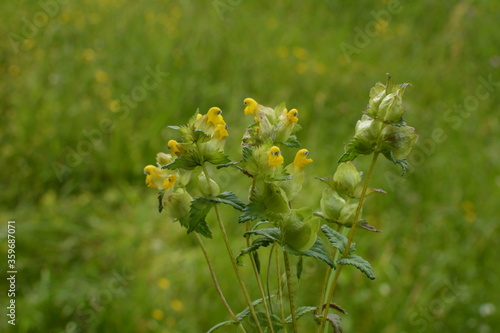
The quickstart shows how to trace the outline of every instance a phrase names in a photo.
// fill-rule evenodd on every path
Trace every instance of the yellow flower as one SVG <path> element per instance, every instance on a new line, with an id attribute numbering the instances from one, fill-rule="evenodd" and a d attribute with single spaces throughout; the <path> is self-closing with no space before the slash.
<path id="1" fill-rule="evenodd" d="M 258 104 L 254 99 L 250 98 L 246 98 L 245 100 L 244 98 L 244 104 L 245 108 L 244 111 L 244 115 L 255 114 L 258 109 Z"/>
<path id="2" fill-rule="evenodd" d="M 178 142 L 174 140 L 169 140 L 168 142 L 168 146 L 172 153 L 176 155 L 176 156 L 180 156 L 181 154 L 181 152 L 179 148 L 178 147 Z"/>
<path id="3" fill-rule="evenodd" d="M 215 127 L 220 124 L 226 125 L 225 124 L 225 123 L 222 116 L 222 111 L 217 107 L 211 107 L 207 113 L 207 115 L 208 123 Z"/>
<path id="4" fill-rule="evenodd" d="M 172 174 L 163 180 L 163 185 L 164 189 L 169 189 L 173 187 L 174 186 L 177 179 L 177 176 L 173 174 Z"/>
<path id="5" fill-rule="evenodd" d="M 172 299 L 171 305 L 172 309 L 177 312 L 181 312 L 183 309 L 183 305 L 182 301 L 178 299 L 174 299 L 173 301 Z"/>
<path id="6" fill-rule="evenodd" d="M 283 164 L 284 160 L 284 159 L 280 150 L 278 146 L 274 146 L 269 149 L 269 150 L 267 154 L 268 156 L 268 164 L 269 166 L 278 167 Z"/>
<path id="7" fill-rule="evenodd" d="M 299 113 L 297 109 L 291 109 L 287 114 L 287 119 L 290 123 L 294 124 L 298 122 L 299 119 L 298 118 Z"/>
<path id="8" fill-rule="evenodd" d="M 170 287 L 170 281 L 168 279 L 164 278 L 160 278 L 157 283 L 160 289 L 166 290 L 167 289 Z"/>
<path id="9" fill-rule="evenodd" d="M 164 318 L 164 314 L 162 310 L 158 309 L 154 309 L 151 314 L 151 315 L 154 319 L 159 321 L 160 320 Z"/>
<path id="10" fill-rule="evenodd" d="M 294 160 L 294 164 L 296 168 L 301 169 L 308 164 L 314 161 L 308 157 L 310 153 L 307 149 L 302 149 L 297 152 L 297 153 Z"/>
<path id="11" fill-rule="evenodd" d="M 222 139 L 228 136 L 228 134 L 227 125 L 219 124 L 218 124 L 215 129 L 213 138 L 214 137 L 216 139 Z"/>

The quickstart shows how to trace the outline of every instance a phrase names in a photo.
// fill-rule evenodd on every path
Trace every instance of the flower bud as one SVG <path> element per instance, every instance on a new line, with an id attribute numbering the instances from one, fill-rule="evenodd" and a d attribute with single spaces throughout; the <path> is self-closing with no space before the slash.
<path id="1" fill-rule="evenodd" d="M 172 156 L 169 154 L 164 153 L 162 152 L 158 152 L 156 156 L 156 160 L 158 164 L 158 165 L 163 166 L 171 163 L 173 160 Z"/>
<path id="2" fill-rule="evenodd" d="M 345 206 L 346 202 L 335 190 L 328 186 L 323 192 L 322 197 L 320 201 L 320 206 L 323 213 L 326 217 L 333 220 L 337 220 L 339 219 L 342 208 Z"/>
<path id="3" fill-rule="evenodd" d="M 333 177 L 333 181 L 336 189 L 339 193 L 344 194 L 348 196 L 353 197 L 355 192 L 361 181 L 361 176 L 352 162 L 346 162 L 339 164 L 335 173 Z"/>
<path id="4" fill-rule="evenodd" d="M 317 233 L 320 227 L 320 219 L 312 215 L 312 210 L 304 207 L 303 209 L 293 210 L 284 217 L 282 228 L 282 236 L 284 241 L 288 246 L 297 251 L 305 251 L 311 248 L 317 240 Z"/>
<path id="5" fill-rule="evenodd" d="M 386 126 L 382 132 L 382 141 L 380 150 L 386 157 L 391 155 L 394 159 L 399 160 L 405 159 L 410 153 L 418 138 L 414 128 L 407 126 L 397 126 L 392 124 Z"/>

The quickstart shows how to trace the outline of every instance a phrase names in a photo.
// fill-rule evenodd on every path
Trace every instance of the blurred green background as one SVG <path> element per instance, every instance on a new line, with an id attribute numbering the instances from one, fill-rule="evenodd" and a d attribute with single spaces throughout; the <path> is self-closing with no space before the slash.
<path id="1" fill-rule="evenodd" d="M 7 271 L 7 220 L 16 220 L 17 280 L 17 318 L 15 330 L 6 322 L 6 278 L 1 278 L 1 332 L 203 332 L 228 316 L 217 299 L 199 248 L 191 236 L 157 212 L 156 192 L 145 187 L 142 170 L 175 134 L 165 126 L 183 124 L 199 107 L 202 112 L 219 105 L 230 128 L 227 152 L 236 161 L 239 155 L 239 140 L 250 119 L 243 117 L 242 99 L 249 96 L 270 107 L 285 101 L 300 111 L 300 140 L 313 157 L 303 195 L 294 205 L 318 207 L 322 185 L 313 177 L 333 175 L 337 161 L 367 103 L 370 87 L 391 73 L 396 81 L 412 83 L 405 95 L 407 124 L 416 127 L 421 138 L 410 160 L 410 172 L 403 179 L 398 168 L 384 159 L 378 163 L 372 185 L 386 190 L 389 194 L 368 199 L 364 216 L 384 233 L 376 234 L 360 231 L 356 233 L 358 253 L 371 261 L 377 277 L 373 282 L 351 268 L 343 271 L 335 301 L 350 313 L 342 318 L 346 332 L 495 332 L 500 324 L 500 271 L 498 260 L 500 177 L 500 35 L 497 28 L 500 3 L 495 1 L 319 1 L 155 1 L 91 0 L 81 1 L 44 0 L 4 2 L 0 6 L 1 27 L 0 54 L 0 148 L 2 161 L 0 202 L 1 276 Z M 218 235 L 207 243 L 223 288 L 236 312 L 245 307 Z M 299 305 L 316 305 L 324 266 L 308 259 L 297 296 Z M 217 176 L 222 185 L 245 199 L 249 180 L 233 171 L 223 171 Z M 231 210 L 223 211 L 237 251 L 244 246 L 241 228 Z M 300 332 L 311 332 L 312 318 L 303 318 Z M 360 157 L 355 164 L 366 171 L 366 159 Z M 253 277 L 245 266 L 249 286 L 253 288 Z M 287 164 L 295 152 L 285 151 Z"/>

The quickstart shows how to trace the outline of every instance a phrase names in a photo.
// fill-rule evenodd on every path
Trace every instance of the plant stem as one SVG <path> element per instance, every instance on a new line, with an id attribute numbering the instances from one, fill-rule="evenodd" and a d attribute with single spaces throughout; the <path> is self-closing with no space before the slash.
<path id="1" fill-rule="evenodd" d="M 318 309 L 316 312 L 317 315 L 320 315 L 323 310 L 323 306 L 325 303 L 326 294 L 328 290 L 328 286 L 332 284 L 330 280 L 334 279 L 332 273 L 331 275 L 332 269 L 330 266 L 327 266 L 327 270 L 326 270 L 324 279 L 320 295 L 320 300 L 319 304 Z M 337 249 L 333 246 L 331 250 L 330 258 L 334 261 L 335 256 L 337 253 Z M 340 233 L 343 227 L 342 225 L 338 224 L 336 228 L 336 231 Z"/>
<path id="2" fill-rule="evenodd" d="M 257 316 L 249 294 L 244 281 L 241 276 L 239 269 L 228 238 L 224 225 L 218 204 L 214 203 L 214 208 L 216 215 L 218 224 L 222 234 L 224 242 L 232 264 L 235 273 L 239 284 L 248 305 L 249 309 L 257 327 L 258 331 L 262 333 L 262 329 Z M 203 164 L 202 169 L 205 175 L 210 191 L 213 197 L 214 194 L 208 171 L 205 164 Z"/>
<path id="3" fill-rule="evenodd" d="M 279 252 L 277 248 L 276 253 L 276 261 L 278 284 L 278 292 L 280 304 L 281 312 L 281 318 L 283 326 L 284 332 L 285 333 L 287 333 L 286 323 L 284 306 L 283 299 L 283 295 L 281 277 L 281 268 L 280 270 L 281 265 L 279 259 Z M 272 248 L 271 251 L 272 251 L 274 247 L 274 243 Z"/>
<path id="4" fill-rule="evenodd" d="M 219 284 L 210 258 L 203 241 L 199 234 L 195 231 L 194 233 L 199 244 L 205 257 L 211 276 L 217 292 L 220 298 L 231 317 L 233 321 L 238 321 L 236 316 L 230 307 L 225 297 Z M 242 324 L 240 322 L 240 328 L 242 332 L 246 332 Z"/>
<path id="5" fill-rule="evenodd" d="M 289 257 L 287 252 L 283 249 L 284 258 L 286 275 L 287 279 L 287 283 L 289 296 L 290 308 L 292 319 L 293 328 L 293 332 L 296 333 L 298 332 L 297 323 L 295 304 L 293 294 L 291 276 Z"/>
<path id="6" fill-rule="evenodd" d="M 363 205 L 365 200 L 366 194 L 374 169 L 379 153 L 380 152 L 375 152 L 373 156 L 369 170 L 363 186 L 362 192 L 360 197 L 356 211 L 351 229 L 349 233 L 348 240 L 342 257 L 347 257 L 350 253 L 350 249 L 356 229 Z M 330 303 L 337 284 L 338 279 L 341 272 L 343 268 L 343 265 L 339 265 L 337 268 L 327 300 L 326 304 Z M 324 329 L 329 308 L 330 307 L 326 306 L 323 312 L 323 316 L 321 325 L 320 332 L 324 331 Z"/>
<path id="7" fill-rule="evenodd" d="M 252 253 L 250 253 L 249 256 L 257 282 L 260 293 L 263 301 L 263 305 L 265 310 L 268 323 L 269 324 L 270 332 L 274 333 L 274 329 L 272 325 L 272 322 L 265 293 L 263 287 L 261 277 L 258 270 L 255 260 L 255 259 Z M 248 236 L 247 235 L 246 240 L 247 247 L 250 247 L 250 237 Z M 250 231 L 250 222 L 246 222 L 246 231 Z"/>

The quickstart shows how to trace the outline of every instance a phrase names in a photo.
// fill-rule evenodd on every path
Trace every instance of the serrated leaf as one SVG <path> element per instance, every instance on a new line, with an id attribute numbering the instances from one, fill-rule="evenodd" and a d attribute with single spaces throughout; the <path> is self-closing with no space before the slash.
<path id="1" fill-rule="evenodd" d="M 188 233 L 195 231 L 208 238 L 212 238 L 211 232 L 205 219 L 208 213 L 212 207 L 214 203 L 210 200 L 205 197 L 198 197 L 192 201 L 190 210 L 188 216 Z"/>
<path id="2" fill-rule="evenodd" d="M 341 319 L 337 314 L 336 314 L 331 313 L 327 315 L 327 319 L 331 324 L 333 328 L 333 332 L 336 333 L 343 333 L 343 329 Z"/>
<path id="3" fill-rule="evenodd" d="M 235 209 L 239 211 L 243 211 L 245 209 L 246 205 L 232 192 L 224 192 L 214 198 L 211 198 L 211 200 L 217 202 L 226 204 L 231 206 Z"/>
<path id="4" fill-rule="evenodd" d="M 239 218 L 238 222 L 241 223 L 254 220 L 263 220 L 267 219 L 266 211 L 267 211 L 265 203 L 260 196 L 254 196 L 251 200 L 249 204 L 243 209 L 243 214 Z"/>
<path id="5" fill-rule="evenodd" d="M 166 127 L 174 130 L 180 130 L 181 127 L 179 126 L 168 126 Z"/>
<path id="6" fill-rule="evenodd" d="M 370 279 L 375 279 L 374 273 L 373 269 L 368 261 L 359 256 L 354 254 L 351 254 L 347 257 L 341 258 L 336 261 L 340 265 L 351 265 L 356 267 Z"/>
<path id="7" fill-rule="evenodd" d="M 246 307 L 243 311 L 237 314 L 236 317 L 240 323 L 242 321 L 251 313 L 249 307 Z M 252 305 L 255 307 L 263 302 L 263 299 L 261 298 L 258 299 L 252 302 Z M 274 297 L 274 295 L 265 298 L 268 299 Z"/>
<path id="8" fill-rule="evenodd" d="M 290 148 L 300 148 L 301 146 L 301 145 L 296 136 L 292 135 L 293 136 L 290 136 L 286 142 L 280 142 L 285 146 L 286 146 Z"/>
<path id="9" fill-rule="evenodd" d="M 340 253 L 344 253 L 347 242 L 348 241 L 346 237 L 333 229 L 326 225 L 322 225 L 321 228 L 322 231 L 325 235 L 329 241 L 331 245 L 340 251 Z"/>
<path id="10" fill-rule="evenodd" d="M 297 251 L 285 245 L 285 250 L 290 254 L 298 256 L 305 256 L 314 258 L 320 260 L 324 262 L 334 269 L 335 269 L 335 265 L 334 263 L 326 251 L 324 250 L 322 241 L 318 237 L 315 243 L 309 250 L 305 251 Z"/>
<path id="11" fill-rule="evenodd" d="M 199 130 L 195 130 L 191 135 L 191 139 L 193 143 L 202 143 L 207 142 L 211 140 L 211 137 L 204 133 L 203 131 Z"/>
<path id="12" fill-rule="evenodd" d="M 220 151 L 214 150 L 204 156 L 205 161 L 215 165 L 220 165 L 230 163 L 231 161 L 229 158 Z"/>
<path id="13" fill-rule="evenodd" d="M 197 166 L 201 166 L 202 165 L 202 161 L 197 153 L 193 152 L 187 152 L 180 157 L 176 159 L 171 163 L 164 166 L 161 168 L 167 168 L 172 170 L 179 169 L 192 170 L 196 168 Z"/>
<path id="14" fill-rule="evenodd" d="M 229 162 L 231 163 L 221 164 L 216 166 L 216 169 L 219 169 L 233 166 L 236 167 L 237 167 L 237 165 L 241 162 Z"/>
<path id="15" fill-rule="evenodd" d="M 328 306 L 329 308 L 334 309 L 342 313 L 347 315 L 348 313 L 343 308 L 338 305 L 334 303 L 329 303 Z M 327 304 L 323 304 L 322 309 L 323 311 L 327 306 Z"/>
<path id="16" fill-rule="evenodd" d="M 318 307 L 310 306 L 303 306 L 296 309 L 296 318 L 297 320 L 304 315 L 311 312 L 315 311 L 317 308 Z M 285 320 L 286 323 L 288 324 L 292 323 L 292 317 L 290 314 Z"/>
<path id="17" fill-rule="evenodd" d="M 271 321 L 271 323 L 275 332 L 280 332 L 283 328 L 283 324 L 282 326 L 281 320 L 277 315 L 273 314 L 270 315 Z M 269 327 L 269 323 L 265 312 L 260 311 L 256 313 L 259 322 L 262 327 L 265 328 Z"/>
<path id="18" fill-rule="evenodd" d="M 338 163 L 341 163 L 351 161 L 355 159 L 358 155 L 358 154 L 354 152 L 354 149 L 349 149 L 339 158 Z"/>
<path id="19" fill-rule="evenodd" d="M 258 229 L 245 232 L 244 236 L 246 237 L 250 235 L 257 235 L 266 237 L 274 241 L 279 242 L 281 241 L 281 232 L 279 228 L 267 228 L 265 229 Z"/>

